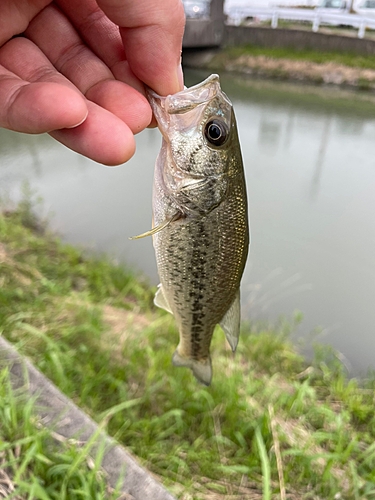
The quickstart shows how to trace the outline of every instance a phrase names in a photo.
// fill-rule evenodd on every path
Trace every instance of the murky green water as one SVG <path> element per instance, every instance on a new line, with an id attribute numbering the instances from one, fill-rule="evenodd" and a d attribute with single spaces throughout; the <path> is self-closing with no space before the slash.
<path id="1" fill-rule="evenodd" d="M 296 309 L 305 313 L 298 334 L 307 336 L 319 325 L 323 329 L 317 340 L 331 343 L 341 351 L 355 370 L 375 369 L 375 105 L 334 91 L 314 95 L 308 87 L 291 87 L 258 81 L 241 83 L 230 77 L 222 77 L 222 84 L 235 106 L 245 165 L 251 212 L 252 243 L 250 256 L 243 280 L 242 294 L 244 318 L 277 319 L 280 314 L 291 316 Z M 73 153 L 46 136 L 33 137 L 0 130 L 0 187 L 14 200 L 18 200 L 22 183 L 26 178 L 44 199 L 44 209 L 54 214 L 51 224 L 67 241 L 98 251 L 105 251 L 143 271 L 153 283 L 158 283 L 151 239 L 129 241 L 128 237 L 150 229 L 151 219 L 151 198 L 153 167 L 160 145 L 160 136 L 157 130 L 148 130 L 137 136 L 137 154 L 129 163 L 117 168 L 105 168 Z M 186 72 L 186 81 L 189 85 L 203 78 L 205 73 Z"/>

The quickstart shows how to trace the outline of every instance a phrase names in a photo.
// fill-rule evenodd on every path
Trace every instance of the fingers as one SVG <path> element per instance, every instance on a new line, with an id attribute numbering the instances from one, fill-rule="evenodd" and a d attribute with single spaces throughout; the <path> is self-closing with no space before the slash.
<path id="1" fill-rule="evenodd" d="M 19 12 L 17 33 L 22 33 L 31 18 L 26 34 L 34 43 L 22 38 L 13 39 L 0 48 L 0 126 L 24 132 L 37 133 L 58 129 L 50 134 L 72 149 L 105 164 L 112 165 L 127 161 L 134 152 L 134 139 L 133 134 L 145 128 L 151 119 L 151 110 L 146 100 L 135 88 L 142 90 L 141 80 L 161 94 L 175 93 L 182 88 L 180 65 L 180 54 L 184 23 L 183 7 L 180 0 L 97 0 L 105 15 L 94 1 L 56 0 L 68 15 L 70 20 L 54 5 L 45 6 L 49 0 L 34 0 L 26 5 L 19 0 L 3 0 L 2 13 L 0 17 L 0 32 L 6 27 L 7 19 L 12 19 L 9 13 Z M 78 34 L 71 23 L 79 30 L 86 44 Z M 20 3 L 23 9 L 17 9 Z"/>
<path id="2" fill-rule="evenodd" d="M 118 26 L 111 21 L 98 6 L 95 0 L 87 0 L 79 2 L 75 0 L 57 0 L 56 3 L 70 20 L 81 37 L 97 56 L 106 63 L 109 68 L 111 68 L 120 61 L 125 61 L 125 53 L 118 27 Z"/>
<path id="3" fill-rule="evenodd" d="M 57 70 L 64 75 L 84 94 L 95 84 L 101 81 L 113 79 L 113 75 L 107 66 L 85 45 L 76 31 L 64 14 L 56 6 L 50 5 L 41 12 L 30 24 L 24 34 L 42 51 Z"/>
<path id="4" fill-rule="evenodd" d="M 35 17 L 39 11 L 43 9 L 52 0 L 34 0 L 30 2 L 26 2 L 23 0 L 1 0 L 0 5 L 0 47 L 3 45 L 15 35 L 22 33 L 27 27 L 31 19 Z"/>
<path id="5" fill-rule="evenodd" d="M 58 71 L 65 75 L 87 98 L 115 114 L 129 126 L 133 133 L 137 133 L 144 129 L 151 121 L 151 109 L 145 97 L 132 87 L 120 81 L 116 81 L 108 66 L 85 45 L 65 15 L 56 6 L 49 6 L 40 13 L 30 24 L 25 33 L 44 53 Z"/>
<path id="6" fill-rule="evenodd" d="M 127 161 L 132 157 L 135 151 L 135 142 L 134 137 L 131 131 L 124 122 L 111 113 L 92 102 L 88 101 L 87 103 L 89 111 L 87 118 L 80 126 L 74 129 L 69 129 L 53 131 L 50 135 L 71 149 L 100 163 L 110 166 L 118 165 Z"/>
<path id="7" fill-rule="evenodd" d="M 125 52 L 118 26 L 111 21 L 98 6 L 95 0 L 88 0 L 81 2 L 76 2 L 76 0 L 58 0 L 56 2 L 69 19 L 81 37 L 91 49 L 110 69 L 116 79 L 128 84 L 143 94 L 145 94 L 144 87 L 141 81 L 135 76 L 126 60 Z"/>
<path id="8" fill-rule="evenodd" d="M 85 99 L 70 81 L 58 73 L 42 52 L 29 40 L 22 38 L 15 38 L 0 49 L 0 64 L 8 65 L 8 69 L 0 68 L 0 125 L 22 132 L 37 133 L 55 130 L 50 134 L 71 149 L 96 161 L 108 165 L 116 165 L 129 160 L 134 153 L 135 145 L 133 133 L 123 121 L 105 109 Z M 78 105 L 83 110 L 76 121 L 72 123 L 67 120 Z M 7 107 L 2 104 L 1 98 L 10 95 Z M 66 128 L 82 122 L 87 115 L 85 122 L 73 129 Z M 12 91 L 16 96 L 12 98 Z"/>
<path id="9" fill-rule="evenodd" d="M 180 58 L 185 20 L 182 2 L 178 0 L 97 0 L 98 4 L 108 17 L 119 26 L 125 49 L 126 57 L 131 69 L 138 78 L 152 88 L 159 94 L 164 95 L 175 93 L 183 88 L 182 75 L 180 67 Z"/>
<path id="10" fill-rule="evenodd" d="M 27 83 L 0 65 L 0 126 L 15 131 L 27 133 L 42 133 L 61 128 L 74 127 L 86 119 L 87 109 L 84 99 L 75 91 L 63 85 L 56 83 Z"/>

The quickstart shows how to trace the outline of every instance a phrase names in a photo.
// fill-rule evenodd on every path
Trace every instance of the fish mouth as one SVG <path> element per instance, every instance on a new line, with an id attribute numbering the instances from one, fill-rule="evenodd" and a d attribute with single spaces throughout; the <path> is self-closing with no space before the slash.
<path id="1" fill-rule="evenodd" d="M 210 100 L 220 91 L 220 84 L 219 75 L 213 74 L 202 82 L 188 88 L 186 87 L 177 93 L 166 96 L 160 96 L 150 88 L 146 86 L 146 97 L 149 99 L 151 106 L 155 105 L 154 99 L 162 101 L 157 105 L 162 105 L 166 112 L 170 114 L 182 113 L 186 112 L 200 104 L 201 104 Z"/>
<path id="2" fill-rule="evenodd" d="M 219 94 L 231 107 L 231 103 L 221 89 L 219 76 L 216 74 L 212 74 L 202 82 L 171 95 L 165 96 L 161 96 L 157 94 L 150 88 L 146 87 L 146 96 L 151 106 L 153 112 L 158 123 L 159 128 L 165 139 L 168 140 L 167 133 L 172 115 L 184 114 L 196 108 L 196 107 L 209 102 Z"/>
<path id="3" fill-rule="evenodd" d="M 154 106 L 161 106 L 165 112 L 169 114 L 183 114 L 193 109 L 199 105 L 208 102 L 217 95 L 217 93 L 221 91 L 219 76 L 216 74 L 212 74 L 205 80 L 191 87 L 187 88 L 175 94 L 169 95 L 164 97 L 157 94 L 151 89 L 147 88 L 146 93 L 153 110 L 155 113 Z"/>

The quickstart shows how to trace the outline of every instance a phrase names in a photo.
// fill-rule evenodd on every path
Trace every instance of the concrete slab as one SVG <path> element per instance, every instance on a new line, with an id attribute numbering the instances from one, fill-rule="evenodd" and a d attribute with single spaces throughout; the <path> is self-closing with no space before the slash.
<path id="1" fill-rule="evenodd" d="M 36 412 L 46 427 L 51 427 L 56 432 L 66 438 L 75 438 L 86 443 L 92 435 L 99 432 L 98 425 L 68 398 L 60 392 L 58 388 L 39 371 L 34 367 L 30 361 L 20 355 L 10 343 L 0 336 L 0 367 L 8 365 L 10 368 L 12 384 L 16 388 L 26 385 L 26 389 L 30 395 L 36 397 Z M 149 472 L 140 466 L 134 458 L 121 446 L 103 432 L 100 431 L 96 446 L 92 448 L 92 455 L 104 439 L 106 451 L 103 458 L 102 465 L 108 476 L 108 483 L 114 488 L 117 484 L 119 477 L 124 477 L 121 493 L 127 494 L 131 500 L 176 500 L 170 493 L 165 490 Z"/>

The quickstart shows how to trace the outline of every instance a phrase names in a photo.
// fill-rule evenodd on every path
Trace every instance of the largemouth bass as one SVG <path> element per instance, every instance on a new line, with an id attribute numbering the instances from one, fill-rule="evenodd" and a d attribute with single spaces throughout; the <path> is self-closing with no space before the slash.
<path id="1" fill-rule="evenodd" d="M 173 314 L 179 328 L 180 342 L 172 358 L 173 365 L 189 367 L 199 382 L 210 385 L 212 374 L 210 345 L 215 326 L 220 324 L 233 351 L 237 346 L 240 328 L 240 282 L 248 253 L 249 237 L 246 190 L 241 153 L 235 117 L 232 105 L 227 96 L 221 90 L 218 75 L 212 75 L 203 82 L 173 95 L 162 97 L 149 90 L 148 97 L 163 138 L 162 146 L 155 166 L 153 196 L 153 229 L 140 237 L 153 234 L 160 284 L 154 300 L 155 304 Z"/>

